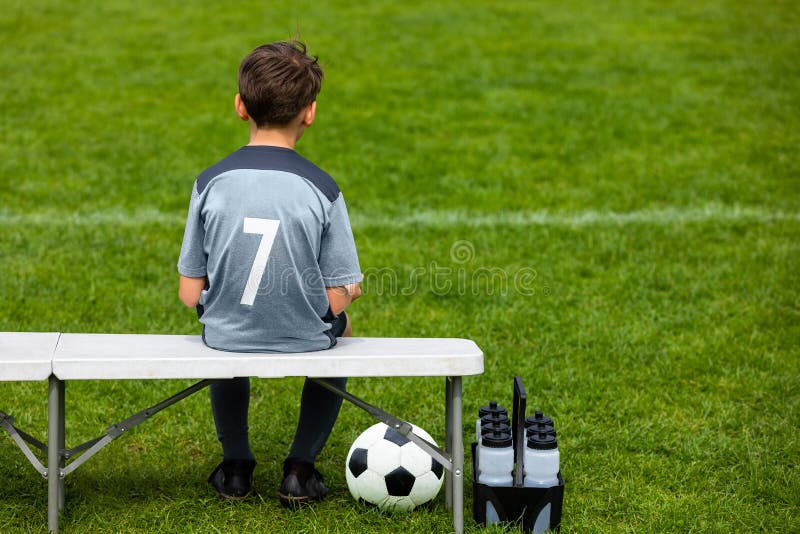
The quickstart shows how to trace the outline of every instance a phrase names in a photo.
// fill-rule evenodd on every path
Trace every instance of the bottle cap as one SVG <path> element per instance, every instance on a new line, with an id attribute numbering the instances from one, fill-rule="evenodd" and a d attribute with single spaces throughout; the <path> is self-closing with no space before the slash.
<path id="1" fill-rule="evenodd" d="M 496 413 L 506 415 L 508 414 L 507 410 L 503 406 L 499 406 L 496 401 L 490 401 L 489 406 L 484 406 L 479 409 L 479 417 L 483 417 L 490 414 Z"/>
<path id="2" fill-rule="evenodd" d="M 550 417 L 546 416 L 540 411 L 536 411 L 534 416 L 528 416 L 525 421 L 525 426 L 527 428 L 536 424 L 544 424 L 554 426 L 554 422 Z"/>
<path id="3" fill-rule="evenodd" d="M 503 448 L 512 446 L 512 438 L 510 433 L 504 432 L 494 431 L 482 436 L 482 446 L 490 448 Z"/>
<path id="4" fill-rule="evenodd" d="M 529 435 L 542 432 L 553 435 L 553 436 L 557 436 L 557 433 L 554 427 L 550 424 L 537 423 L 526 427 L 526 434 Z"/>
<path id="5" fill-rule="evenodd" d="M 527 442 L 527 447 L 531 449 L 544 450 L 558 449 L 558 445 L 556 437 L 550 434 L 545 433 L 541 433 L 535 433 L 529 434 Z"/>
<path id="6" fill-rule="evenodd" d="M 481 418 L 481 425 L 500 424 L 510 424 L 510 420 L 507 414 L 488 414 L 482 417 Z"/>
<path id="7" fill-rule="evenodd" d="M 499 432 L 503 432 L 511 434 L 511 429 L 509 425 L 505 423 L 501 423 L 497 424 L 493 423 L 492 424 L 481 426 L 481 434 L 483 435 L 488 434 L 495 431 Z"/>

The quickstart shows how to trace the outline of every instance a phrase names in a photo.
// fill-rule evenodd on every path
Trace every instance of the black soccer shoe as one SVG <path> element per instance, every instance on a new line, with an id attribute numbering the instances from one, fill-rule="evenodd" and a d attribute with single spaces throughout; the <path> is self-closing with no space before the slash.
<path id="1" fill-rule="evenodd" d="M 283 468 L 284 478 L 279 490 L 280 502 L 287 507 L 295 507 L 299 505 L 322 500 L 330 492 L 324 484 L 322 475 L 315 469 L 313 464 L 294 458 L 289 458 L 285 460 Z"/>
<path id="2" fill-rule="evenodd" d="M 218 465 L 208 478 L 208 481 L 218 493 L 222 499 L 245 499 L 250 492 L 253 484 L 253 472 L 256 464 L 255 460 L 225 460 Z"/>

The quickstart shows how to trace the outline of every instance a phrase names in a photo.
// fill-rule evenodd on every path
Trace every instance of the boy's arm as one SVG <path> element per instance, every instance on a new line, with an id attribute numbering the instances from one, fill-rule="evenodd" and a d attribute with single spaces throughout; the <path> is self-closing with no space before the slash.
<path id="1" fill-rule="evenodd" d="M 323 232 L 318 259 L 322 280 L 325 285 L 331 310 L 334 314 L 338 315 L 354 300 L 361 296 L 360 282 L 363 278 L 359 263 L 352 231 L 345 203 L 343 196 L 339 193 L 338 197 L 330 206 L 328 213 L 328 222 Z"/>
<path id="2" fill-rule="evenodd" d="M 205 229 L 201 213 L 202 207 L 202 201 L 195 182 L 192 190 L 185 230 L 177 267 L 180 276 L 178 296 L 183 303 L 188 307 L 196 306 L 207 283 L 207 257 L 204 249 Z"/>
<path id="3" fill-rule="evenodd" d="M 194 307 L 198 304 L 201 294 L 207 283 L 207 277 L 192 278 L 181 275 L 179 285 L 179 299 L 188 307 Z"/>
<path id="4" fill-rule="evenodd" d="M 343 286 L 325 288 L 328 296 L 330 307 L 334 315 L 338 315 L 348 307 L 351 302 L 359 298 L 361 295 L 360 283 L 356 283 Z"/>

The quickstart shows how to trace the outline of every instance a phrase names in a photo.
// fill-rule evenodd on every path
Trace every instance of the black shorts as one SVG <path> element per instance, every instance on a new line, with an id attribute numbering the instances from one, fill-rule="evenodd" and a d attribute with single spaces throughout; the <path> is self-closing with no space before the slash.
<path id="1" fill-rule="evenodd" d="M 328 312 L 322 320 L 331 324 L 330 329 L 326 330 L 325 334 L 331 339 L 330 347 L 336 346 L 336 338 L 341 337 L 347 325 L 347 317 L 345 311 L 335 316 L 329 306 Z"/>

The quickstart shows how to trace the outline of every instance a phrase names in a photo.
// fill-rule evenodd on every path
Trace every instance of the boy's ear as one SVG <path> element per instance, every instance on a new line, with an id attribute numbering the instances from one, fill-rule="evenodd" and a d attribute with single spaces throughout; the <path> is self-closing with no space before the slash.
<path id="1" fill-rule="evenodd" d="M 316 101 L 314 101 L 304 109 L 303 114 L 302 126 L 306 127 L 310 127 L 313 123 L 315 119 L 316 113 Z"/>
<path id="2" fill-rule="evenodd" d="M 249 121 L 250 118 L 245 105 L 239 93 L 237 93 L 234 100 L 235 108 L 237 114 L 241 120 L 245 121 Z"/>

